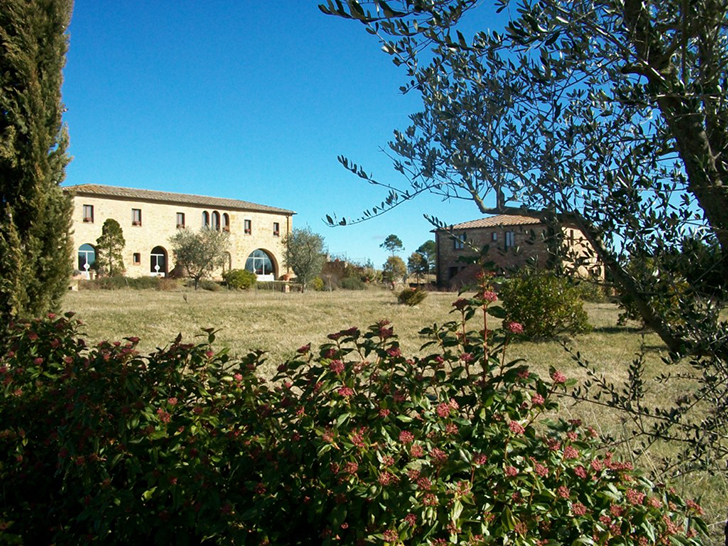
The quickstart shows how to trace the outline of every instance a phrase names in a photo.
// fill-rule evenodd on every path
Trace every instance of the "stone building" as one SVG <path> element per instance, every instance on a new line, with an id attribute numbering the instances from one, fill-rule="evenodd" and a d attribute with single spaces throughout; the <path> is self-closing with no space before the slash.
<path id="1" fill-rule="evenodd" d="M 175 266 L 170 240 L 179 229 L 191 229 L 196 231 L 205 226 L 230 232 L 230 249 L 225 258 L 224 270 L 245 268 L 257 274 L 259 280 L 274 280 L 287 273 L 283 266 L 283 240 L 292 228 L 293 211 L 231 199 L 90 184 L 66 187 L 73 198 L 74 206 L 72 231 L 76 252 L 75 267 L 82 272 L 90 273 L 96 258 L 96 243 L 106 219 L 113 218 L 121 225 L 126 244 L 122 253 L 127 276 L 136 277 L 147 275 L 166 276 Z"/>
<path id="2" fill-rule="evenodd" d="M 494 263 L 496 270 L 506 274 L 526 265 L 530 261 L 535 261 L 539 267 L 547 267 L 551 262 L 554 252 L 549 252 L 548 243 L 557 239 L 541 221 L 531 217 L 512 215 L 497 215 L 454 225 L 446 229 L 442 228 L 435 230 L 437 253 L 436 273 L 438 286 L 445 288 L 458 288 L 472 283 L 480 267 L 459 261 L 459 257 L 472 256 L 486 245 L 490 246 L 486 259 Z M 603 279 L 604 269 L 593 254 L 591 247 L 581 231 L 573 226 L 562 226 L 561 243 L 567 247 L 560 255 L 574 258 L 574 273 L 584 277 L 594 275 Z"/>

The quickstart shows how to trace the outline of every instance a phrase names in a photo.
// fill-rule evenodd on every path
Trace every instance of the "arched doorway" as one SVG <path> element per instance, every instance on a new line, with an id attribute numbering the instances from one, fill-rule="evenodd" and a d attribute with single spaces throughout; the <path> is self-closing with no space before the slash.
<path id="1" fill-rule="evenodd" d="M 166 276 L 167 272 L 167 251 L 162 246 L 157 246 L 152 249 L 150 256 L 150 274 L 157 276 Z"/>
<path id="2" fill-rule="evenodd" d="M 248 257 L 246 261 L 245 269 L 256 274 L 258 280 L 275 280 L 276 272 L 273 260 L 267 252 L 261 249 L 255 249 Z"/>
<path id="3" fill-rule="evenodd" d="M 86 274 L 86 278 L 90 278 L 89 270 L 92 268 L 96 261 L 96 252 L 94 247 L 88 243 L 80 246 L 78 250 L 78 270 Z"/>

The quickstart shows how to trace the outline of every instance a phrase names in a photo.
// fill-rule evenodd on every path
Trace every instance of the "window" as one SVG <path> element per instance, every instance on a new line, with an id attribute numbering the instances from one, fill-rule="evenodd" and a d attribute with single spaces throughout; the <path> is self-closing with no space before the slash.
<path id="1" fill-rule="evenodd" d="M 135 226 L 141 226 L 142 224 L 142 213 L 141 209 L 134 209 L 133 207 L 132 212 L 132 225 Z"/>
<path id="2" fill-rule="evenodd" d="M 141 263 L 141 254 L 139 253 L 133 253 L 133 265 L 140 265 Z"/>
<path id="3" fill-rule="evenodd" d="M 86 223 L 93 223 L 94 221 L 94 209 L 93 205 L 83 205 L 83 222 Z"/>
<path id="4" fill-rule="evenodd" d="M 252 221 L 248 219 L 244 220 L 244 230 L 245 234 L 251 234 L 252 232 Z"/>
<path id="5" fill-rule="evenodd" d="M 449 268 L 449 279 L 453 279 L 458 273 L 459 271 L 457 266 L 452 266 L 450 267 Z"/>
<path id="6" fill-rule="evenodd" d="M 280 225 L 278 222 L 274 222 L 273 225 L 273 236 L 277 237 L 280 236 Z"/>
<path id="7" fill-rule="evenodd" d="M 228 214 L 227 213 L 223 213 L 222 218 L 222 227 L 223 231 L 229 232 L 230 230 L 230 219 Z"/>
<path id="8" fill-rule="evenodd" d="M 218 211 L 213 211 L 212 216 L 212 228 L 217 231 L 221 230 L 220 229 L 220 215 Z"/>
<path id="9" fill-rule="evenodd" d="M 494 242 L 498 240 L 498 236 L 497 232 L 493 232 L 491 235 L 491 240 Z"/>
<path id="10" fill-rule="evenodd" d="M 96 261 L 95 250 L 93 246 L 89 244 L 84 244 L 79 247 L 78 254 L 78 268 L 80 271 L 87 272 L 93 265 Z"/>
<path id="11" fill-rule="evenodd" d="M 165 276 L 166 272 L 166 251 L 162 246 L 157 246 L 152 249 L 150 256 L 150 272 L 155 275 L 161 276 Z"/>
<path id="12" fill-rule="evenodd" d="M 464 249 L 466 238 L 466 233 L 462 233 L 462 234 L 458 236 L 454 236 L 454 249 L 456 250 L 460 250 Z"/>
<path id="13" fill-rule="evenodd" d="M 515 232 L 511 231 L 507 231 L 505 234 L 505 248 L 506 250 L 515 246 Z"/>
<path id="14" fill-rule="evenodd" d="M 259 276 L 264 275 L 275 275 L 275 272 L 273 264 L 270 258 L 266 252 L 258 248 L 249 255 L 246 261 L 245 269 Z"/>
<path id="15" fill-rule="evenodd" d="M 179 228 L 184 228 L 185 226 L 185 214 L 181 212 L 177 212 L 176 215 L 176 227 Z"/>
<path id="16" fill-rule="evenodd" d="M 207 211 L 203 211 L 202 216 L 202 227 L 209 227 L 210 223 L 210 217 L 208 212 Z"/>

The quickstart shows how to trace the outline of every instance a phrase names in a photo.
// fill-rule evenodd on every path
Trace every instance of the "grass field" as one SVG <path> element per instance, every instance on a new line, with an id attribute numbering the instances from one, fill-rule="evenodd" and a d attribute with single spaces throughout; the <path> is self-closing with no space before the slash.
<path id="1" fill-rule="evenodd" d="M 405 354 L 416 355 L 425 339 L 417 334 L 423 327 L 455 319 L 450 311 L 457 296 L 452 293 L 430 293 L 425 301 L 415 308 L 398 305 L 392 292 L 385 290 L 285 293 L 256 290 L 240 292 L 223 291 L 85 290 L 69 293 L 64 302 L 64 310 L 74 310 L 83 321 L 88 341 L 118 340 L 131 335 L 141 337 L 139 349 L 143 352 L 166 346 L 180 333 L 187 342 L 194 342 L 203 328 L 218 328 L 217 346 L 230 348 L 234 354 L 243 354 L 252 349 L 262 349 L 268 353 L 268 360 L 261 373 L 272 375 L 274 369 L 299 347 L 309 342 L 315 345 L 323 342 L 329 333 L 353 326 L 364 328 L 381 319 L 391 320 Z M 586 356 L 595 367 L 615 382 L 625 378 L 627 366 L 639 351 L 645 351 L 648 375 L 653 376 L 665 370 L 660 356 L 666 349 L 654 333 L 640 331 L 637 325 L 617 326 L 618 308 L 611 304 L 586 304 L 593 332 L 565 340 L 570 347 Z M 722 523 L 728 503 L 728 487 L 724 476 L 693 475 L 677 482 L 676 486 L 690 496 L 699 497 L 706 509 L 706 519 L 714 532 L 711 543 L 722 544 Z M 510 347 L 510 358 L 523 357 L 537 371 L 545 374 L 551 365 L 564 371 L 568 376 L 582 378 L 583 374 L 559 341 L 521 342 Z M 561 411 L 565 418 L 579 417 L 606 433 L 619 436 L 624 426 L 618 416 L 600 407 L 582 404 L 576 406 L 566 399 Z M 685 386 L 649 384 L 652 401 L 670 404 Z M 651 459 L 644 458 L 635 464 L 650 469 L 655 468 Z"/>

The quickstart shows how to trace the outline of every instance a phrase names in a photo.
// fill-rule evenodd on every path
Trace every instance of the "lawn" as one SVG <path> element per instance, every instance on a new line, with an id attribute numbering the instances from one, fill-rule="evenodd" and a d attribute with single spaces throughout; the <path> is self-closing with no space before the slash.
<path id="1" fill-rule="evenodd" d="M 310 342 L 315 345 L 324 341 L 328 333 L 355 326 L 363 328 L 381 319 L 389 320 L 393 324 L 405 354 L 417 355 L 424 340 L 418 333 L 423 327 L 455 319 L 450 312 L 457 295 L 453 293 L 430 293 L 423 303 L 414 308 L 398 305 L 392 291 L 375 289 L 364 291 L 285 293 L 257 290 L 234 292 L 229 291 L 85 290 L 68 293 L 63 309 L 76 311 L 83 321 L 88 341 L 119 340 L 128 336 L 140 336 L 140 351 L 147 352 L 166 346 L 180 333 L 187 342 L 194 342 L 205 328 L 216 328 L 218 347 L 229 347 L 234 354 L 242 354 L 253 348 L 267 351 L 268 360 L 261 373 L 268 375 L 300 346 Z M 660 356 L 666 351 L 656 334 L 641 331 L 637 325 L 617 326 L 619 311 L 615 304 L 586 304 L 593 332 L 572 338 L 546 342 L 519 342 L 509 349 L 509 358 L 524 358 L 537 372 L 546 373 L 550 365 L 563 370 L 567 376 L 583 378 L 583 374 L 563 346 L 562 342 L 586 356 L 594 366 L 613 381 L 624 380 L 628 365 L 641 350 L 645 353 L 647 374 L 652 377 L 665 369 Z M 692 475 L 676 484 L 686 495 L 700 497 L 707 511 L 706 518 L 715 533 L 713 543 L 722 543 L 722 529 L 728 492 L 725 476 Z M 565 418 L 582 418 L 604 433 L 620 436 L 625 427 L 618 416 L 603 408 L 563 400 L 562 413 Z M 651 400 L 668 404 L 680 395 L 681 386 L 649 384 Z M 648 469 L 656 468 L 654 459 L 643 458 L 635 464 Z"/>

